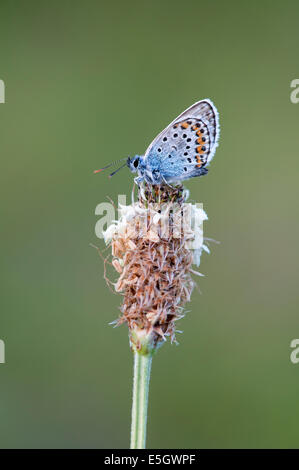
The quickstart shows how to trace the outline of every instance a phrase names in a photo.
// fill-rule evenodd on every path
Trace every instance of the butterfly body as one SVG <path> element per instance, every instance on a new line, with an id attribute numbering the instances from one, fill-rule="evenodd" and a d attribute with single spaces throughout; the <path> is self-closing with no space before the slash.
<path id="1" fill-rule="evenodd" d="M 206 99 L 198 102 L 193 105 L 176 118 L 171 124 L 157 136 L 147 150 L 143 156 L 137 155 L 127 160 L 127 164 L 132 172 L 137 172 L 138 176 L 135 181 L 139 183 L 145 180 L 150 184 L 177 183 L 190 178 L 204 175 L 208 171 L 206 167 L 210 162 L 214 155 L 218 142 L 219 134 L 218 113 L 215 107 L 211 101 Z"/>

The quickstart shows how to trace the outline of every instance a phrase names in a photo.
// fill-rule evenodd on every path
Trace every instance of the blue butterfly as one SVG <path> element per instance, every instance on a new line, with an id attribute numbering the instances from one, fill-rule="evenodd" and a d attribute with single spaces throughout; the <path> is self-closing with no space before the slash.
<path id="1" fill-rule="evenodd" d="M 135 179 L 137 185 L 144 181 L 149 184 L 156 185 L 173 183 L 177 183 L 190 178 L 204 175 L 208 172 L 207 165 L 211 162 L 218 144 L 219 134 L 219 121 L 217 109 L 209 99 L 204 99 L 194 104 L 182 113 L 163 130 L 154 140 L 147 149 L 144 155 L 136 155 L 132 158 L 128 158 L 126 162 L 123 166 L 127 165 L 132 172 L 139 174 Z M 110 175 L 114 175 L 118 169 Z"/>

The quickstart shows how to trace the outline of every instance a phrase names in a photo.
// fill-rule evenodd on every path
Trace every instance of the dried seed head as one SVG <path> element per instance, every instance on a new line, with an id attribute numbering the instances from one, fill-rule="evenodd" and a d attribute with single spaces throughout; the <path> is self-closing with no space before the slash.
<path id="1" fill-rule="evenodd" d="M 116 324 L 127 323 L 130 333 L 130 339 L 132 347 L 138 350 L 154 349 L 164 342 L 168 335 L 175 342 L 175 321 L 183 317 L 183 307 L 190 299 L 194 284 L 191 273 L 198 273 L 192 269 L 192 264 L 199 264 L 201 252 L 204 248 L 203 242 L 202 223 L 207 217 L 203 210 L 194 204 L 186 204 L 186 192 L 182 186 L 172 188 L 166 185 L 158 186 L 150 186 L 144 185 L 139 189 L 138 201 L 129 206 L 120 206 L 120 219 L 108 227 L 104 234 L 105 242 L 111 243 L 113 259 L 112 264 L 120 276 L 115 285 L 115 291 L 123 293 L 124 299 L 121 308 L 122 313 Z M 185 217 L 185 210 L 188 205 L 189 219 Z"/>

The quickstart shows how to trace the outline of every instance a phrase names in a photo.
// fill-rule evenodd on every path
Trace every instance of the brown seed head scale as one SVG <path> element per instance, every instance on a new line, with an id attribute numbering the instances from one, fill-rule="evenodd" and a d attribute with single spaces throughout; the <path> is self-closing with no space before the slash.
<path id="1" fill-rule="evenodd" d="M 166 185 L 162 186 L 144 186 L 138 189 L 138 202 L 126 207 L 135 209 L 126 219 L 126 223 L 115 229 L 111 238 L 112 254 L 113 258 L 112 265 L 120 275 L 115 285 L 115 290 L 124 296 L 121 308 L 121 315 L 116 322 L 117 326 L 126 322 L 129 328 L 130 344 L 133 349 L 146 353 L 150 350 L 156 349 L 169 337 L 175 342 L 175 322 L 184 316 L 183 311 L 185 303 L 189 301 L 195 284 L 191 276 L 194 260 L 192 251 L 186 245 L 187 238 L 192 238 L 192 232 L 184 231 L 179 226 L 180 234 L 178 238 L 177 219 L 174 212 L 181 213 L 186 197 L 186 192 L 182 186 L 171 187 Z M 166 211 L 168 224 L 167 237 L 163 231 L 161 224 L 161 206 L 169 203 L 176 207 L 175 211 Z"/>

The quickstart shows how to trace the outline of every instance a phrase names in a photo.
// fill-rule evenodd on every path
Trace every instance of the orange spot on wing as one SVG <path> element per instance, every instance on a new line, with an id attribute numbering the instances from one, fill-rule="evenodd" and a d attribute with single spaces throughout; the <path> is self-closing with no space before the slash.
<path id="1" fill-rule="evenodd" d="M 195 130 L 199 128 L 195 125 L 193 125 L 192 128 L 194 130 Z"/>
<path id="2" fill-rule="evenodd" d="M 198 146 L 196 149 L 197 153 L 200 153 L 201 151 L 201 146 Z"/>
<path id="3" fill-rule="evenodd" d="M 202 141 L 200 137 L 198 140 L 197 138 L 197 143 L 200 144 L 202 144 Z"/>
<path id="4" fill-rule="evenodd" d="M 199 155 L 196 155 L 197 163 L 197 167 L 201 167 L 202 165 L 201 159 Z"/>
<path id="5" fill-rule="evenodd" d="M 196 134 L 199 136 L 201 135 L 200 129 Z"/>
<path id="6" fill-rule="evenodd" d="M 187 129 L 189 126 L 190 125 L 186 122 L 185 122 L 181 124 L 181 127 Z"/>

